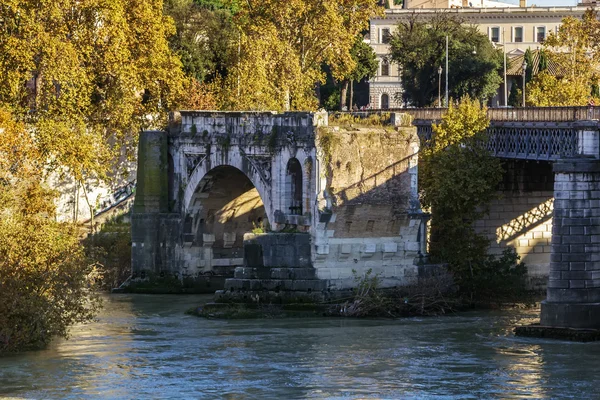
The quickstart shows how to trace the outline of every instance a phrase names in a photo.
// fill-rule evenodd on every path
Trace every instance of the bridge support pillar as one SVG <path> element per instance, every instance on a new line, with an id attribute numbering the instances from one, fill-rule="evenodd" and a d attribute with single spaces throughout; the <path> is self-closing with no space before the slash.
<path id="1" fill-rule="evenodd" d="M 555 198 L 554 207 L 551 258 L 549 280 L 546 300 L 541 303 L 541 326 L 572 328 L 600 328 L 600 161 L 595 159 L 572 159 L 559 161 L 554 164 L 555 182 L 554 192 Z"/>

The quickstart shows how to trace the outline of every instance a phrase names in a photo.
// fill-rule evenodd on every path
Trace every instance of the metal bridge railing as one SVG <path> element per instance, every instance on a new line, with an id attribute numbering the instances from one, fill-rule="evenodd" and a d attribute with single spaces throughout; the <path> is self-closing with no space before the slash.
<path id="1" fill-rule="evenodd" d="M 582 106 L 572 106 L 568 107 L 536 107 L 514 108 L 488 108 L 488 117 L 490 121 L 541 122 L 566 122 L 584 120 L 600 120 L 600 107 Z M 360 111 L 351 111 L 345 112 L 361 117 L 365 117 L 371 114 L 380 114 L 386 112 L 398 112 L 410 114 L 414 120 L 440 120 L 442 116 L 447 110 L 446 108 L 393 108 L 391 109 L 375 109 Z"/>

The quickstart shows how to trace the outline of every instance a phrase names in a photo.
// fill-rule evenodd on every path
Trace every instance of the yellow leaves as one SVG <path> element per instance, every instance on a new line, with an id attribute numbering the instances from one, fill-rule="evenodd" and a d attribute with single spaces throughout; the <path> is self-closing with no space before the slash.
<path id="1" fill-rule="evenodd" d="M 526 101 L 527 105 L 539 107 L 558 106 L 583 106 L 587 105 L 590 98 L 590 87 L 588 82 L 584 79 L 557 78 L 543 70 L 532 80 L 526 85 Z"/>
<path id="2" fill-rule="evenodd" d="M 27 132 L 23 123 L 15 121 L 8 107 L 0 105 L 0 180 L 4 179 L 11 181 L 17 178 L 27 177 L 39 170 L 39 156 L 33 142 L 32 136 Z"/>
<path id="3" fill-rule="evenodd" d="M 555 65 L 552 76 L 546 73 L 541 73 L 527 84 L 527 104 L 535 106 L 555 106 L 586 105 L 589 99 L 592 84 L 597 84 L 600 73 L 600 54 L 598 50 L 600 43 L 600 23 L 596 9 L 588 9 L 582 19 L 571 17 L 564 18 L 558 32 L 550 34 L 544 43 L 544 47 L 551 62 Z"/>
<path id="4" fill-rule="evenodd" d="M 219 79 L 209 84 L 205 83 L 201 83 L 193 78 L 189 78 L 184 88 L 185 95 L 181 105 L 182 109 L 187 110 L 217 110 L 219 101 L 218 94 L 220 88 L 221 80 Z"/>
<path id="5" fill-rule="evenodd" d="M 0 9 L 0 18 L 10 29 L 0 29 L 0 101 L 11 105 L 37 137 L 40 150 L 48 159 L 72 170 L 79 177 L 84 173 L 96 176 L 105 175 L 112 167 L 105 156 L 123 144 L 133 144 L 138 131 L 150 121 L 160 124 L 166 120 L 167 111 L 176 107 L 176 101 L 181 97 L 184 80 L 179 59 L 168 49 L 167 36 L 174 32 L 172 21 L 162 16 L 162 2 L 158 0 L 47 0 L 41 1 L 25 0 Z"/>
<path id="6" fill-rule="evenodd" d="M 329 65 L 334 77 L 342 78 L 355 68 L 350 52 L 356 37 L 367 26 L 370 17 L 381 12 L 375 0 L 294 0 L 288 1 L 270 0 L 250 1 L 240 3 L 240 10 L 236 17 L 236 21 L 242 33 L 240 37 L 240 60 L 228 76 L 226 90 L 234 90 L 225 106 L 237 109 L 266 109 L 283 110 L 288 108 L 296 110 L 309 110 L 317 108 L 314 86 L 325 79 L 321 67 L 324 62 Z"/>
<path id="7" fill-rule="evenodd" d="M 489 120 L 487 117 L 487 108 L 481 105 L 478 100 L 467 97 L 461 99 L 459 106 L 454 107 L 451 102 L 447 112 L 443 115 L 441 124 L 433 124 L 432 128 L 433 132 L 431 151 L 436 152 L 444 149 L 449 146 L 460 142 L 467 138 L 470 138 L 483 131 L 489 126 Z"/>

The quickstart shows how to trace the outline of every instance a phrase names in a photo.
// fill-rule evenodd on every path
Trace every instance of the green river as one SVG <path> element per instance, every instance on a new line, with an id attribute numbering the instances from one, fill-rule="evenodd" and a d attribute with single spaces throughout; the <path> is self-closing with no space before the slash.
<path id="1" fill-rule="evenodd" d="M 600 399 L 600 343 L 578 343 L 514 337 L 513 326 L 535 322 L 539 309 L 485 312 L 468 312 L 450 316 L 391 320 L 326 318 L 227 320 L 208 320 L 183 314 L 188 308 L 209 301 L 212 296 L 113 295 L 105 297 L 105 305 L 96 322 L 75 327 L 69 340 L 57 340 L 44 350 L 0 357 L 0 397 L 32 399 L 296 399 L 344 399 L 367 398 L 400 399 L 520 399 L 529 398 L 552 399 Z"/>

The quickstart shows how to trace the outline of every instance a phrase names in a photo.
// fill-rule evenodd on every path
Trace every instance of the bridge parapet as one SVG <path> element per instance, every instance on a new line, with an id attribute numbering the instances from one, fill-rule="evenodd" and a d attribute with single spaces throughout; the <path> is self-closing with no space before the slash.
<path id="1" fill-rule="evenodd" d="M 565 122 L 523 122 L 492 120 L 488 129 L 489 137 L 489 149 L 495 157 L 541 161 L 556 161 L 561 159 L 577 157 L 588 157 L 599 158 L 600 154 L 599 127 L 598 121 L 588 120 Z M 419 136 L 424 145 L 432 136 L 432 124 L 434 120 L 417 119 L 412 123 L 417 127 Z"/>
<path id="2" fill-rule="evenodd" d="M 503 122 L 566 122 L 592 120 L 600 120 L 600 107 L 587 107 L 574 106 L 570 107 L 539 107 L 509 108 L 505 107 L 499 108 L 488 108 L 487 114 L 490 121 Z M 426 121 L 439 121 L 444 113 L 446 113 L 447 108 L 405 108 L 401 109 L 392 109 L 388 111 L 407 113 L 411 115 L 415 121 L 421 120 Z"/>
<path id="3" fill-rule="evenodd" d="M 314 140 L 314 127 L 327 125 L 327 113 L 287 112 L 283 113 L 265 112 L 236 112 L 216 111 L 212 112 L 200 111 L 180 111 L 171 115 L 171 135 L 181 137 L 201 137 L 203 142 L 207 142 L 212 138 L 227 138 L 230 144 L 261 144 L 261 140 L 270 138 L 275 139 L 283 135 L 288 139 L 299 142 L 304 141 Z M 224 144 L 221 139 L 220 144 Z"/>

